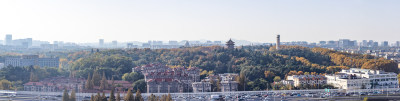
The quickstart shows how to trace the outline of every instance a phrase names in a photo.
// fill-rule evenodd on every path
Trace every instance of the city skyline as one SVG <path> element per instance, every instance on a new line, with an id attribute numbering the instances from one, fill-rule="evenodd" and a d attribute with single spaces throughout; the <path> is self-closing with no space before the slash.
<path id="1" fill-rule="evenodd" d="M 226 40 L 230 38 L 255 42 L 266 43 L 274 43 L 276 34 L 282 35 L 282 42 L 295 41 L 306 41 L 317 42 L 323 40 L 330 40 L 343 39 L 387 41 L 394 42 L 398 40 L 400 29 L 395 28 L 400 25 L 399 14 L 400 7 L 396 7 L 400 2 L 395 0 L 375 1 L 363 1 L 359 0 L 341 1 L 320 1 L 316 0 L 306 1 L 288 1 L 284 0 L 278 1 L 200 1 L 159 1 L 155 0 L 143 1 L 124 1 L 120 0 L 116 1 L 77 1 L 73 0 L 63 1 L 26 1 L 4 0 L 0 2 L 0 23 L 0 39 L 4 39 L 5 34 L 12 34 L 15 39 L 27 38 L 29 37 L 37 40 L 75 42 L 79 43 L 96 42 L 100 39 L 105 39 L 107 43 L 117 39 L 119 42 L 136 41 L 145 42 L 149 40 L 159 40 L 163 41 L 174 40 Z"/>

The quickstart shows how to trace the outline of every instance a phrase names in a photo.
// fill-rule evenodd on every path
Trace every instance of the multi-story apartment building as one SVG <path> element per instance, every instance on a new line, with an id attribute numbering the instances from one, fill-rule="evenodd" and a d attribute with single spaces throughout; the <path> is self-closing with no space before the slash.
<path id="1" fill-rule="evenodd" d="M 395 73 L 390 72 L 386 72 L 379 70 L 360 69 L 354 68 L 353 68 L 346 70 L 342 70 L 341 72 L 334 74 L 326 75 L 327 79 L 327 83 L 341 89 L 372 89 L 391 88 L 396 88 L 399 86 L 398 83 L 397 74 Z"/>
<path id="2" fill-rule="evenodd" d="M 221 92 L 227 92 L 238 91 L 238 82 L 231 80 L 227 80 L 225 81 L 221 81 Z"/>
<path id="3" fill-rule="evenodd" d="M 139 67 L 136 67 L 132 70 L 143 73 L 145 76 L 145 80 L 147 84 L 147 93 L 166 93 L 185 92 L 189 92 L 193 90 L 192 87 L 192 83 L 195 82 L 199 82 L 200 80 L 200 71 L 198 68 L 194 67 L 187 68 L 183 67 L 174 68 L 170 68 L 165 65 L 157 64 L 150 64 Z"/>
<path id="4" fill-rule="evenodd" d="M 24 84 L 24 90 L 27 91 L 53 92 L 60 92 L 64 90 L 65 89 L 69 90 L 82 91 L 85 83 L 85 79 L 80 79 L 65 77 L 55 77 L 51 78 L 47 78 L 41 81 L 37 82 L 29 82 Z"/>
<path id="5" fill-rule="evenodd" d="M 154 78 L 146 80 L 147 86 L 147 93 L 168 93 L 183 92 L 185 87 L 182 86 L 184 86 L 179 80 L 175 79 L 172 78 L 178 76 L 172 73 L 162 73 L 160 74 L 153 74 L 147 75 L 145 76 L 150 76 L 151 75 L 157 78 Z"/>
<path id="6" fill-rule="evenodd" d="M 225 73 L 223 74 L 219 74 L 219 76 L 221 80 L 221 92 L 226 92 L 237 91 L 238 89 L 238 82 L 235 81 L 236 79 L 239 75 L 234 73 Z"/>
<path id="7" fill-rule="evenodd" d="M 192 83 L 193 91 L 193 92 L 197 93 L 198 92 L 211 92 L 212 91 L 211 88 L 211 83 L 209 81 L 203 80 L 200 82 L 196 82 Z"/>
<path id="8" fill-rule="evenodd" d="M 6 57 L 5 60 L 5 66 L 10 66 L 8 65 L 15 66 L 31 66 L 48 67 L 59 67 L 59 58 L 39 58 L 39 56 L 37 55 L 24 55 L 20 57 Z"/>
<path id="9" fill-rule="evenodd" d="M 296 87 L 298 87 L 304 85 L 316 85 L 316 86 L 325 84 L 327 83 L 326 79 L 327 78 L 321 75 L 291 75 L 293 76 L 289 76 L 288 75 L 287 80 L 292 81 L 293 81 L 293 85 Z"/>

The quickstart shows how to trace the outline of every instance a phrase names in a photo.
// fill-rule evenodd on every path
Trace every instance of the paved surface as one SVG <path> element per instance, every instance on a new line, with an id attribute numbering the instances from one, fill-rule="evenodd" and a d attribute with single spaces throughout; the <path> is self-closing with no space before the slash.
<path id="1" fill-rule="evenodd" d="M 265 91 L 248 91 L 226 92 L 215 92 L 193 93 L 170 93 L 174 100 L 179 101 L 208 101 L 213 100 L 209 97 L 212 95 L 222 95 L 224 99 L 223 101 L 322 101 L 336 100 L 341 101 L 361 100 L 365 97 L 368 97 L 370 99 L 400 99 L 400 89 L 396 88 L 397 89 L 373 89 L 353 91 L 348 92 L 344 90 L 338 89 L 333 89 L 327 92 L 323 89 L 311 90 L 287 90 Z M 40 92 L 18 91 L 8 91 L 0 90 L 0 100 L 27 101 L 60 101 L 62 97 L 62 92 Z M 77 93 L 77 100 L 80 101 L 86 100 L 90 100 L 90 96 L 95 93 Z M 142 94 L 145 100 L 151 94 L 145 93 Z M 156 96 L 167 95 L 167 93 L 155 93 Z M 122 99 L 125 94 L 121 94 Z"/>

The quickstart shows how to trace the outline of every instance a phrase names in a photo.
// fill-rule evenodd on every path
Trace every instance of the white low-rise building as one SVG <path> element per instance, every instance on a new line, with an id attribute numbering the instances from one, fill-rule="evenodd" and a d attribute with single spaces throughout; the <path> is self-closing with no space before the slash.
<path id="1" fill-rule="evenodd" d="M 196 82 L 192 83 L 193 91 L 194 93 L 203 92 L 211 92 L 212 90 L 211 91 L 211 86 L 212 84 L 208 81 L 202 80 L 204 81 L 198 82 Z"/>
<path id="2" fill-rule="evenodd" d="M 326 78 L 322 75 L 291 75 L 293 76 L 288 76 L 287 79 L 289 81 L 293 81 L 293 85 L 296 87 L 298 87 L 304 85 L 314 85 L 318 86 L 319 85 L 323 85 L 327 83 Z"/>
<path id="3" fill-rule="evenodd" d="M 375 89 L 392 88 L 396 88 L 398 87 L 398 83 L 397 74 L 392 72 L 386 72 L 379 70 L 360 69 L 354 68 L 352 68 L 347 70 L 343 70 L 340 72 L 335 74 L 325 75 L 327 79 L 327 83 L 331 85 L 340 89 Z"/>

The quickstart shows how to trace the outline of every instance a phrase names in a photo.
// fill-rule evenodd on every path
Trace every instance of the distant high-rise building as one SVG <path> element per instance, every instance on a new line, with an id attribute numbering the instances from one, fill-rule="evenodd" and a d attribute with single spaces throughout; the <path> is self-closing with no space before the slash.
<path id="1" fill-rule="evenodd" d="M 22 55 L 24 56 L 14 57 L 6 57 L 5 59 L 5 63 L 3 63 L 7 66 L 13 66 L 18 67 L 31 66 L 48 67 L 59 67 L 59 59 L 58 57 L 54 58 L 39 58 L 39 56 L 37 55 Z"/>
<path id="2" fill-rule="evenodd" d="M 172 45 L 178 45 L 178 41 L 171 41 L 173 40 L 169 41 L 169 43 L 167 44 Z"/>
<path id="3" fill-rule="evenodd" d="M 104 39 L 99 39 L 99 45 L 101 48 L 104 44 Z"/>
<path id="4" fill-rule="evenodd" d="M 361 44 L 363 47 L 368 47 L 369 45 L 368 46 L 368 41 L 367 40 L 363 40 Z"/>
<path id="5" fill-rule="evenodd" d="M 12 45 L 12 35 L 11 34 L 7 34 L 5 40 L 5 45 Z"/>
<path id="6" fill-rule="evenodd" d="M 382 45 L 380 46 L 387 47 L 389 46 L 388 41 L 384 41 L 380 44 Z"/>
<path id="7" fill-rule="evenodd" d="M 113 43 L 112 44 L 115 49 L 118 45 L 118 42 L 115 40 L 111 42 Z"/>
<path id="8" fill-rule="evenodd" d="M 400 47 L 400 41 L 396 41 L 396 47 Z"/>
<path id="9" fill-rule="evenodd" d="M 235 43 L 234 45 L 235 41 L 234 43 L 231 39 L 227 42 L 226 41 L 226 45 L 228 49 L 234 49 L 234 47 Z"/>
<path id="10" fill-rule="evenodd" d="M 374 47 L 374 41 L 373 40 L 369 40 L 368 43 L 369 48 L 370 47 Z"/>
<path id="11" fill-rule="evenodd" d="M 322 45 L 324 45 L 328 43 L 325 41 L 319 41 L 319 44 Z"/>
<path id="12" fill-rule="evenodd" d="M 279 50 L 280 49 L 279 45 L 280 47 L 280 35 L 277 35 L 276 50 Z"/>
<path id="13" fill-rule="evenodd" d="M 186 47 L 190 47 L 190 45 L 188 41 L 186 41 L 185 46 Z"/>
<path id="14" fill-rule="evenodd" d="M 57 41 L 53 41 L 53 44 L 57 45 L 56 44 L 58 45 L 60 43 Z"/>
<path id="15" fill-rule="evenodd" d="M 373 42 L 372 47 L 378 47 L 378 42 Z"/>
<path id="16" fill-rule="evenodd" d="M 341 48 L 346 47 L 351 47 L 355 46 L 357 42 L 355 41 L 351 41 L 348 39 L 339 39 L 339 47 L 343 47 Z"/>
<path id="17" fill-rule="evenodd" d="M 127 43 L 127 48 L 137 48 L 137 45 L 133 45 L 133 43 Z"/>
<path id="18" fill-rule="evenodd" d="M 223 42 L 219 41 L 214 41 L 214 44 L 221 44 Z"/>

